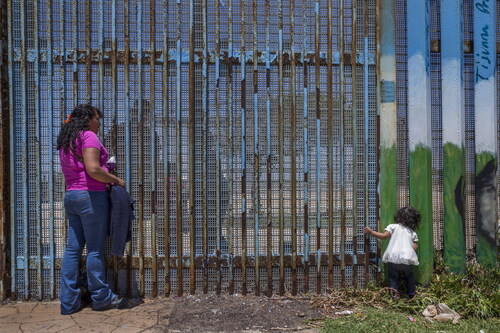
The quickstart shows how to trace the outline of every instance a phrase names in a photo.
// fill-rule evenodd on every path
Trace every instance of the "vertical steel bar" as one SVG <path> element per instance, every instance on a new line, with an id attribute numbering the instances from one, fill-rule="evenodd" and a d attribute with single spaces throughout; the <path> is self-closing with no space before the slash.
<path id="1" fill-rule="evenodd" d="M 7 291 L 9 272 L 7 272 L 7 247 L 10 246 L 6 236 L 9 230 L 7 224 L 11 222 L 8 219 L 10 212 L 7 207 L 10 193 L 7 192 L 10 186 L 7 179 L 7 175 L 10 171 L 8 166 L 9 160 L 7 156 L 8 148 L 7 143 L 13 140 L 9 138 L 8 125 L 8 119 L 9 109 L 7 103 L 7 96 L 4 94 L 8 86 L 8 77 L 4 74 L 8 71 L 12 70 L 5 61 L 5 53 L 3 53 L 8 43 L 4 43 L 8 38 L 8 34 L 6 30 L 6 1 L 0 7 L 2 13 L 0 33 L 3 42 L 2 47 L 2 54 L 0 66 L 2 73 L 0 73 L 0 88 L 2 92 L 0 103 L 1 114 L 0 123 L 0 154 L 1 158 L 0 167 L 0 180 L 1 184 L 0 197 L 0 220 L 1 218 L 0 228 L 0 299 L 5 299 Z"/>
<path id="2" fill-rule="evenodd" d="M 78 59 L 78 0 L 73 0 L 72 7 L 72 51 L 73 73 L 73 107 L 77 107 L 78 103 L 78 63 L 77 65 Z"/>
<path id="3" fill-rule="evenodd" d="M 228 138 L 229 162 L 228 185 L 228 201 L 229 227 L 228 231 L 229 243 L 229 294 L 234 294 L 234 242 L 233 231 L 234 223 L 233 214 L 234 210 L 233 203 L 233 158 L 234 160 L 233 151 L 233 41 L 232 37 L 233 31 L 233 23 L 232 0 L 228 0 L 228 76 L 227 91 L 227 110 L 228 114 L 227 118 L 228 124 Z"/>
<path id="4" fill-rule="evenodd" d="M 189 19 L 190 23 L 189 38 L 189 122 L 188 126 L 189 136 L 189 199 L 189 211 L 190 233 L 190 295 L 195 293 L 196 278 L 195 273 L 195 239 L 196 235 L 195 230 L 195 192 L 196 188 L 195 171 L 195 94 L 195 75 L 194 52 L 195 35 L 194 16 L 194 0 L 190 0 L 190 8 Z"/>
<path id="5" fill-rule="evenodd" d="M 416 280 L 420 283 L 424 284 L 428 283 L 432 275 L 433 257 L 432 208 L 432 163 L 431 104 L 429 22 L 429 2 L 423 1 L 407 1 L 407 11 L 413 15 L 407 15 L 408 61 L 408 133 L 410 153 L 409 173 L 410 177 L 410 204 L 418 210 L 423 217 L 417 231 L 419 238 L 418 256 L 420 264 L 416 270 Z"/>
<path id="6" fill-rule="evenodd" d="M 112 0 L 111 7 L 111 52 L 112 96 L 112 113 L 113 117 L 112 124 L 112 154 L 116 156 L 118 151 L 117 146 L 117 69 L 117 50 L 116 27 L 116 0 Z M 99 99 L 101 111 L 103 111 L 104 105 L 104 100 L 102 97 L 104 85 L 104 49 L 104 14 L 101 15 L 100 26 L 100 44 L 99 66 L 100 70 L 99 81 Z M 113 259 L 114 289 L 118 294 L 119 272 L 118 257 L 114 255 Z M 100 0 L 100 7 L 101 13 L 104 12 L 104 1 Z"/>
<path id="7" fill-rule="evenodd" d="M 496 58 L 497 52 L 496 48 L 497 44 L 496 35 L 498 28 L 496 28 L 496 1 L 474 0 L 474 44 L 475 48 L 474 87 L 475 135 L 475 160 L 476 218 L 476 253 L 479 264 L 495 267 L 498 263 L 497 257 L 498 253 L 498 207 L 496 197 L 493 193 L 487 194 L 489 192 L 495 192 L 497 180 L 497 145 L 498 107 L 496 103 L 496 73 L 497 69 Z"/>
<path id="8" fill-rule="evenodd" d="M 113 117 L 112 122 L 112 154 L 116 155 L 118 150 L 117 139 L 118 134 L 117 133 L 117 48 L 116 25 L 116 0 L 112 0 L 111 5 L 111 81 L 111 112 Z M 104 98 L 100 95 L 104 93 L 104 47 L 105 49 L 104 40 L 104 0 L 100 0 L 100 11 L 103 13 L 100 18 L 100 34 L 99 32 L 100 40 L 99 45 L 100 49 L 99 60 L 99 72 L 100 70 L 99 79 L 99 104 L 102 112 L 104 108 Z M 118 271 L 115 271 L 115 278 L 117 278 Z"/>
<path id="9" fill-rule="evenodd" d="M 333 80 L 332 57 L 332 40 L 333 36 L 332 28 L 333 24 L 332 17 L 332 0 L 328 0 L 327 5 L 328 6 L 327 13 L 328 17 L 327 30 L 327 86 L 328 132 L 328 186 L 329 190 L 328 201 L 328 279 L 328 287 L 333 289 L 333 276 L 334 272 L 333 261 L 333 233 L 334 229 L 333 225 L 334 209 L 334 172 L 333 168 L 334 148 L 333 121 Z"/>
<path id="10" fill-rule="evenodd" d="M 444 213 L 443 252 L 445 262 L 451 271 L 458 274 L 464 272 L 466 257 L 465 232 L 464 228 L 465 222 L 464 206 L 465 200 L 464 194 L 465 176 L 465 100 L 463 76 L 464 65 L 463 56 L 463 34 L 462 1 L 454 0 L 442 0 L 441 5 L 441 55 L 442 119 L 446 119 L 443 123 L 443 179 Z"/>
<path id="11" fill-rule="evenodd" d="M 23 216 L 23 230 L 24 234 L 23 241 L 24 263 L 23 267 L 24 271 L 24 277 L 25 299 L 29 298 L 31 293 L 29 281 L 30 260 L 29 249 L 29 240 L 30 236 L 29 229 L 29 213 L 28 206 L 29 202 L 28 197 L 28 164 L 27 135 L 27 119 L 28 115 L 27 96 L 27 57 L 26 44 L 27 40 L 26 27 L 26 5 L 25 0 L 21 0 L 21 4 L 20 8 L 21 12 L 21 50 L 21 106 L 22 113 L 21 118 L 21 156 L 22 168 L 21 173 L 22 185 L 21 183 L 23 202 L 23 208 L 22 212 Z"/>
<path id="12" fill-rule="evenodd" d="M 363 71 L 363 84 L 364 89 L 363 93 L 364 109 L 364 178 L 363 191 L 364 195 L 363 200 L 364 204 L 363 213 L 363 217 L 364 227 L 368 226 L 370 214 L 369 213 L 369 167 L 370 149 L 369 142 L 370 144 L 369 131 L 369 100 L 368 87 L 369 83 L 368 44 L 369 41 L 368 36 L 369 31 L 368 8 L 367 0 L 363 2 L 364 20 L 364 48 Z M 365 288 L 369 282 L 369 269 L 370 271 L 369 261 L 370 243 L 368 237 L 364 235 L 364 278 Z"/>
<path id="13" fill-rule="evenodd" d="M 127 191 L 131 191 L 131 144 L 130 121 L 130 83 L 129 85 L 130 73 L 129 69 L 130 63 L 130 21 L 129 17 L 130 11 L 130 0 L 125 0 L 124 7 L 124 40 L 125 44 L 124 55 L 124 79 L 125 101 L 125 157 L 126 167 L 125 173 Z M 128 243 L 127 250 L 127 294 L 130 295 L 132 286 L 131 271 L 131 265 L 132 253 L 131 242 Z"/>
<path id="14" fill-rule="evenodd" d="M 278 167 L 279 177 L 279 184 L 278 188 L 279 192 L 279 267 L 279 294 L 284 295 L 285 278 L 284 273 L 284 211 L 284 167 L 283 158 L 284 124 L 283 88 L 283 5 L 282 0 L 278 0 L 278 151 L 279 163 Z"/>
<path id="15" fill-rule="evenodd" d="M 270 297 L 273 291 L 272 274 L 273 265 L 272 264 L 272 211 L 271 188 L 272 184 L 271 173 L 271 85 L 271 65 L 270 54 L 270 0 L 266 0 L 265 4 L 266 6 L 265 12 L 266 20 L 266 200 L 267 198 L 266 207 L 267 239 L 267 296 Z"/>
<path id="16" fill-rule="evenodd" d="M 170 198 L 170 186 L 171 186 L 169 154 L 170 153 L 169 130 L 170 120 L 168 95 L 169 91 L 168 86 L 169 82 L 168 78 L 170 57 L 169 59 L 168 18 L 168 0 L 164 0 L 163 5 L 163 64 L 162 73 L 163 77 L 162 98 L 163 103 L 162 124 L 163 150 L 164 201 L 164 251 L 165 283 L 164 295 L 168 297 L 171 291 L 170 272 L 170 217 L 171 213 Z"/>
<path id="17" fill-rule="evenodd" d="M 242 294 L 246 296 L 247 290 L 246 262 L 247 250 L 247 239 L 246 220 L 247 216 L 246 207 L 246 197 L 247 199 L 246 190 L 246 61 L 245 38 L 245 0 L 240 0 L 240 57 L 241 79 L 241 176 L 242 206 L 241 210 L 242 230 Z"/>
<path id="18" fill-rule="evenodd" d="M 16 170 L 15 165 L 15 149 L 17 143 L 15 139 L 14 108 L 14 89 L 13 84 L 9 84 L 9 131 L 11 138 L 9 141 L 10 154 L 9 158 L 10 162 L 10 219 L 11 241 L 11 295 L 12 299 L 17 299 L 18 288 L 17 281 L 17 272 L 18 268 L 17 259 L 17 244 L 15 236 L 17 232 L 16 216 L 15 183 L 16 179 L 14 170 Z M 8 39 L 8 76 L 9 82 L 13 82 L 14 77 L 13 56 L 13 24 L 12 1 L 7 1 Z"/>
<path id="19" fill-rule="evenodd" d="M 396 148 L 397 140 L 397 115 L 395 90 L 396 82 L 396 67 L 395 0 L 378 0 L 377 13 L 377 26 L 379 27 L 377 39 L 378 43 L 378 61 L 377 65 L 378 87 L 377 91 L 379 92 L 377 98 L 379 112 L 380 132 L 380 156 L 379 160 L 380 170 L 379 180 L 380 206 L 379 210 L 380 220 L 380 228 L 384 228 L 393 221 L 393 217 L 397 208 L 398 187 L 397 189 L 397 152 Z M 365 259 L 366 266 L 368 265 L 369 259 L 367 252 Z M 365 236 L 365 242 L 369 242 L 369 238 Z M 382 249 L 384 249 L 385 243 L 382 243 Z M 368 65 L 365 61 L 365 69 Z M 378 245 L 376 251 L 380 251 Z M 365 131 L 366 137 L 369 133 Z M 366 220 L 366 226 L 369 226 Z"/>
<path id="20" fill-rule="evenodd" d="M 308 71 L 309 61 L 307 57 L 307 41 L 308 35 L 307 12 L 307 0 L 303 0 L 302 4 L 303 18 L 303 66 L 304 77 L 303 90 L 303 159 L 304 171 L 303 175 L 304 189 L 304 203 L 303 207 L 304 213 L 304 292 L 309 292 L 309 256 L 310 246 L 309 223 L 309 171 L 308 167 L 309 163 L 308 156 L 308 121 L 309 123 L 308 114 Z"/>
<path id="21" fill-rule="evenodd" d="M 48 153 L 50 157 L 49 163 L 48 182 L 48 196 L 50 213 L 49 222 L 49 273 L 49 291 L 50 298 L 55 298 L 55 260 L 54 237 L 54 168 L 54 154 L 52 141 L 53 125 L 54 118 L 59 119 L 53 116 L 54 103 L 53 98 L 53 63 L 52 18 L 52 0 L 47 0 L 47 12 L 46 14 L 48 19 L 47 32 L 47 63 L 48 85 L 48 102 L 47 107 L 50 113 L 48 121 L 48 126 L 50 141 L 48 149 Z"/>
<path id="22" fill-rule="evenodd" d="M 340 37 L 339 35 L 340 43 L 340 120 L 341 124 L 340 129 L 340 185 L 341 189 L 340 200 L 341 214 L 340 212 L 341 242 L 340 250 L 341 262 L 341 287 L 345 287 L 345 251 L 346 229 L 346 206 L 345 171 L 344 167 L 345 150 L 344 146 L 345 142 L 344 134 L 345 130 L 345 96 L 344 98 L 345 90 L 345 83 L 344 68 L 345 64 L 344 51 L 344 0 L 340 0 Z"/>
<path id="23" fill-rule="evenodd" d="M 207 136 L 209 129 L 209 122 L 208 124 L 209 115 L 208 104 L 209 106 L 208 96 L 209 92 L 208 65 L 208 31 L 207 22 L 208 18 L 207 11 L 207 0 L 202 0 L 202 17 L 203 21 L 202 25 L 203 31 L 203 57 L 202 80 L 203 89 L 202 96 L 203 120 L 203 147 L 202 194 L 202 233 L 203 279 L 203 292 L 204 294 L 208 293 L 208 248 L 207 244 L 208 232 L 207 226 L 208 220 L 207 211 L 208 213 L 208 190 L 207 185 L 208 181 L 207 176 L 207 157 L 208 159 L 207 153 L 208 147 Z"/>
<path id="24" fill-rule="evenodd" d="M 321 136 L 321 106 L 320 73 L 321 69 L 320 48 L 320 4 L 319 0 L 316 0 L 315 5 L 315 100 L 316 122 L 316 236 L 317 254 L 316 267 L 317 279 L 316 290 L 318 294 L 321 293 L 321 279 L 322 281 L 321 272 L 321 162 L 321 144 L 320 140 Z"/>
<path id="25" fill-rule="evenodd" d="M 352 88 L 352 122 L 353 130 L 352 128 L 353 136 L 352 140 L 353 152 L 353 159 L 352 163 L 353 167 L 352 174 L 353 172 L 352 197 L 353 224 L 352 229 L 352 250 L 353 258 L 358 258 L 357 257 L 357 223 L 358 201 L 358 136 L 357 129 L 358 113 L 357 90 L 357 14 L 356 1 L 352 1 L 352 31 L 351 64 Z M 356 259 L 354 260 L 352 268 L 352 284 L 354 288 L 357 288 L 357 264 Z"/>
<path id="26" fill-rule="evenodd" d="M 60 59 L 61 74 L 60 77 L 60 121 L 62 122 L 66 117 L 66 63 L 68 62 L 67 53 L 65 46 L 65 39 L 61 37 L 60 42 L 61 47 L 60 54 L 61 54 Z M 61 0 L 60 3 L 61 36 L 65 36 L 66 32 L 65 25 L 66 23 L 64 6 L 66 2 L 65 0 Z M 62 230 L 63 234 L 62 240 L 63 248 L 66 244 L 67 240 L 67 224 L 63 220 Z M 65 188 L 64 183 L 62 191 L 64 194 Z"/>
<path id="27" fill-rule="evenodd" d="M 221 192 L 221 182 L 220 184 L 221 176 L 220 143 L 220 58 L 221 54 L 220 45 L 220 1 L 215 1 L 215 51 L 216 55 L 215 62 L 215 90 L 216 134 L 216 214 L 216 290 L 216 294 L 220 295 L 222 286 L 221 263 Z"/>
<path id="28" fill-rule="evenodd" d="M 38 11 L 38 2 L 33 2 L 33 29 L 35 53 L 36 59 L 34 63 L 34 88 L 35 94 L 34 98 L 35 116 L 35 140 L 36 144 L 35 148 L 36 174 L 35 180 L 37 184 L 36 187 L 35 205 L 36 223 L 36 240 L 37 262 L 37 272 L 36 287 L 39 301 L 43 299 L 42 280 L 42 266 L 43 262 L 42 249 L 42 223 L 41 200 L 42 182 L 41 167 L 42 163 L 40 150 L 42 145 L 41 139 L 41 132 L 40 87 L 40 64 L 39 60 L 40 55 L 39 42 Z"/>
<path id="29" fill-rule="evenodd" d="M 86 67 L 86 102 L 91 104 L 91 13 L 90 15 L 91 9 L 91 0 L 86 0 L 85 3 L 85 43 L 86 55 L 85 59 Z M 101 14 L 101 18 L 103 14 L 101 10 L 100 16 Z M 78 48 L 75 49 L 78 51 Z M 104 126 L 100 127 L 103 128 Z"/>
<path id="30" fill-rule="evenodd" d="M 182 54 L 181 43 L 181 0 L 177 0 L 177 17 L 176 68 L 176 139 L 176 215 L 177 249 L 177 272 L 178 292 L 178 296 L 182 296 L 183 292 L 183 254 L 182 211 L 182 154 L 182 143 L 181 141 L 182 137 L 181 128 L 182 124 L 181 120 L 182 110 L 182 103 L 181 99 L 182 95 L 181 78 L 181 58 Z"/>
<path id="31" fill-rule="evenodd" d="M 100 0 L 99 5 L 99 27 L 98 62 L 99 60 L 98 69 L 98 105 L 101 112 L 104 112 L 104 38 L 104 7 L 103 0 Z M 87 68 L 88 72 L 87 77 L 88 84 L 87 89 L 87 98 L 90 103 L 91 101 L 92 85 L 91 72 L 91 59 L 92 55 L 91 44 L 91 35 L 90 24 L 89 26 L 87 48 Z M 113 131 L 117 129 L 113 123 L 112 128 L 113 137 L 112 138 L 112 153 L 116 152 L 116 135 Z M 99 131 L 100 138 L 104 138 L 104 126 L 100 126 Z M 89 3 L 88 14 L 88 19 L 90 22 L 91 11 Z M 113 61 L 113 56 L 111 56 L 111 61 Z"/>
<path id="32" fill-rule="evenodd" d="M 137 1 L 137 49 L 138 82 L 137 86 L 138 94 L 138 108 L 137 112 L 138 122 L 138 127 L 137 131 L 138 139 L 138 219 L 138 235 L 139 269 L 139 289 L 140 297 L 144 295 L 145 290 L 144 257 L 145 257 L 144 250 L 144 175 L 144 123 L 145 119 L 144 115 L 143 92 L 143 64 L 142 17 L 142 1 Z"/>
<path id="33" fill-rule="evenodd" d="M 150 118 L 148 119 L 149 123 L 151 147 L 150 166 L 151 188 L 151 245 L 152 267 L 152 296 L 157 298 L 158 292 L 158 280 L 157 253 L 157 176 L 156 171 L 157 167 L 156 162 L 157 158 L 156 153 L 156 138 L 155 109 L 155 80 L 155 64 L 156 58 L 155 39 L 156 35 L 155 30 L 155 0 L 150 0 L 150 73 L 150 89 L 149 114 Z"/>
<path id="34" fill-rule="evenodd" d="M 260 179 L 259 162 L 259 123 L 258 100 L 258 48 L 257 37 L 258 39 L 257 30 L 257 0 L 253 0 L 252 4 L 253 16 L 252 15 L 253 23 L 253 120 L 254 152 L 253 156 L 254 168 L 254 188 L 253 199 L 254 221 L 254 231 L 255 265 L 255 290 L 256 296 L 260 296 L 260 260 L 259 237 L 260 190 L 259 177 Z"/>
<path id="35" fill-rule="evenodd" d="M 291 207 L 292 259 L 291 267 L 292 281 L 292 295 L 297 295 L 297 201 L 296 156 L 296 66 L 295 43 L 295 0 L 290 0 L 290 42 L 291 48 L 290 52 L 291 80 L 291 99 L 290 112 L 291 124 L 290 128 L 291 136 Z"/>

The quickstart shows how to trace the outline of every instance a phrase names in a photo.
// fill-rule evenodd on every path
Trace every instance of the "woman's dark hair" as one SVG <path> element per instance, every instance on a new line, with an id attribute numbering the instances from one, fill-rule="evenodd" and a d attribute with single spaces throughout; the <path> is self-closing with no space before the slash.
<path id="1" fill-rule="evenodd" d="M 414 230 L 416 229 L 421 219 L 421 214 L 414 208 L 410 206 L 406 206 L 398 210 L 394 217 L 395 222 L 401 224 Z"/>
<path id="2" fill-rule="evenodd" d="M 80 132 L 88 129 L 89 120 L 98 115 L 102 117 L 101 111 L 97 108 L 89 104 L 79 104 L 73 111 L 67 121 L 62 125 L 61 130 L 57 139 L 57 150 L 63 149 L 67 153 L 70 149 L 78 159 L 81 159 L 81 156 L 75 152 L 74 148 L 75 146 L 75 142 L 78 137 Z"/>

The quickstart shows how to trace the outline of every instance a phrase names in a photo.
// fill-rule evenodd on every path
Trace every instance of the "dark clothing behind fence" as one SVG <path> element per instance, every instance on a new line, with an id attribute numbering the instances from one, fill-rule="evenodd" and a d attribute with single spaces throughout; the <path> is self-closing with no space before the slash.
<path id="1" fill-rule="evenodd" d="M 131 197 L 122 186 L 110 186 L 110 195 L 109 232 L 112 242 L 110 254 L 122 257 L 126 242 L 131 240 L 131 234 L 132 222 L 135 218 L 133 211 L 133 205 L 135 201 Z"/>

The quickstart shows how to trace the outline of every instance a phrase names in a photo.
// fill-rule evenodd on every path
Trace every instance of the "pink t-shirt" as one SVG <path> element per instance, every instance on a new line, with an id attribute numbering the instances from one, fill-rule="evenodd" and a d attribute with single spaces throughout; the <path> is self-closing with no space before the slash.
<path id="1" fill-rule="evenodd" d="M 66 190 L 106 191 L 106 184 L 93 178 L 86 172 L 84 164 L 78 160 L 70 149 L 67 153 L 61 148 L 59 152 L 61 166 L 66 182 Z M 83 149 L 92 147 L 97 148 L 100 152 L 100 166 L 108 171 L 106 164 L 108 157 L 108 152 L 99 140 L 96 134 L 91 131 L 82 131 L 75 142 L 75 152 L 81 156 L 83 156 Z"/>

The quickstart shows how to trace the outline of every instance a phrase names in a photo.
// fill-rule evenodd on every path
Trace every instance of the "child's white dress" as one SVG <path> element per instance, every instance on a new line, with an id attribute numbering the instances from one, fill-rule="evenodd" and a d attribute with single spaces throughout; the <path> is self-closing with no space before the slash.
<path id="1" fill-rule="evenodd" d="M 418 257 L 413 247 L 413 242 L 418 242 L 418 237 L 415 231 L 411 230 L 411 229 L 400 224 L 390 224 L 384 229 L 392 234 L 386 250 L 382 258 L 382 261 L 388 263 L 411 265 L 419 265 Z"/>

